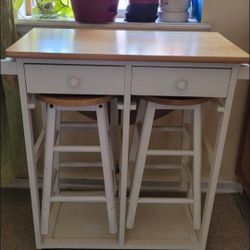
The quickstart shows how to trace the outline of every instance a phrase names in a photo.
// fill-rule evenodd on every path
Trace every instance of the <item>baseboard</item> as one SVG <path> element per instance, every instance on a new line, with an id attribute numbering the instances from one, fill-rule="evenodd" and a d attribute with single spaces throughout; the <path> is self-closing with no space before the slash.
<path id="1" fill-rule="evenodd" d="M 239 182 L 235 181 L 229 181 L 221 180 L 218 182 L 217 189 L 216 193 L 238 193 L 243 191 L 243 188 Z M 62 187 L 65 188 L 74 188 L 83 187 L 83 182 L 84 184 L 84 188 L 88 188 L 90 189 L 103 187 L 103 182 L 99 180 L 92 180 L 91 182 L 87 181 L 79 180 L 75 180 L 73 183 L 71 180 L 70 184 L 67 180 L 62 180 Z M 151 182 L 147 182 L 144 186 L 145 191 L 146 190 L 171 190 L 175 189 L 179 186 L 177 182 L 167 183 L 157 183 L 157 185 L 153 185 L 156 183 Z M 17 178 L 6 187 L 9 188 L 29 188 L 29 184 L 28 179 L 22 178 Z M 209 181 L 205 180 L 202 183 L 201 188 L 202 186 L 202 192 L 207 192 L 208 182 Z M 42 179 L 38 179 L 38 185 L 40 189 L 42 186 Z"/>

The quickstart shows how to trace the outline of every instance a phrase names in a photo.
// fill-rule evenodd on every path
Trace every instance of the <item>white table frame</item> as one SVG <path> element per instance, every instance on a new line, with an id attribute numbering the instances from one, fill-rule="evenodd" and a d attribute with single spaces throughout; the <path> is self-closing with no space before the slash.
<path id="1" fill-rule="evenodd" d="M 3 66 L 2 70 L 2 74 L 17 74 L 18 78 L 20 93 L 25 141 L 27 158 L 29 179 L 35 236 L 36 245 L 37 249 L 50 248 L 85 248 L 130 249 L 174 249 L 205 250 L 216 190 L 227 131 L 233 100 L 236 84 L 238 78 L 245 79 L 250 77 L 247 75 L 248 67 L 242 67 L 238 64 L 199 64 L 191 63 L 135 62 L 109 61 L 91 61 L 75 60 L 19 59 L 14 60 L 7 60 L 0 62 Z M 124 89 L 124 109 L 122 125 L 122 138 L 120 170 L 119 217 L 119 233 L 116 240 L 107 241 L 100 239 L 95 239 L 94 243 L 88 240 L 70 239 L 43 239 L 40 232 L 40 208 L 37 176 L 36 161 L 31 114 L 31 106 L 26 89 L 26 84 L 24 66 L 25 63 L 34 64 L 51 64 L 62 65 L 66 64 L 75 65 L 117 65 L 124 66 L 125 70 Z M 184 240 L 156 241 L 146 239 L 142 239 L 138 241 L 127 238 L 128 233 L 125 228 L 126 206 L 127 199 L 126 195 L 127 189 L 128 160 L 130 120 L 131 89 L 132 75 L 132 66 L 150 66 L 161 67 L 165 66 L 178 67 L 213 68 L 226 68 L 232 70 L 231 79 L 229 85 L 227 97 L 225 99 L 225 104 L 221 111 L 219 123 L 214 151 L 210 160 L 212 164 L 208 183 L 208 187 L 203 214 L 201 230 L 196 232 L 197 239 L 189 241 Z"/>

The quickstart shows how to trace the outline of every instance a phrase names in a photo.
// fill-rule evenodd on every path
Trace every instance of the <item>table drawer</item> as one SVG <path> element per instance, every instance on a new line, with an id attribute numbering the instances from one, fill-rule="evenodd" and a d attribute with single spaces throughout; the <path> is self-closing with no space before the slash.
<path id="1" fill-rule="evenodd" d="M 227 95 L 231 74 L 231 69 L 192 68 L 150 67 L 133 67 L 132 80 L 132 95 L 158 95 L 177 96 L 181 96 L 220 97 L 226 97 Z"/>
<path id="2" fill-rule="evenodd" d="M 124 92 L 124 68 L 119 66 L 87 66 L 65 65 L 51 65 L 25 64 L 25 71 L 27 90 L 28 93 L 47 93 L 70 94 L 103 94 L 122 95 Z"/>

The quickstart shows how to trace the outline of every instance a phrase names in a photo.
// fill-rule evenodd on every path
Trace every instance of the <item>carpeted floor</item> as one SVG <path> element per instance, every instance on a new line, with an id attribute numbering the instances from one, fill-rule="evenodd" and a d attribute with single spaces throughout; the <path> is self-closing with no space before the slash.
<path id="1" fill-rule="evenodd" d="M 218 194 L 216 197 L 207 246 L 207 250 L 249 250 L 249 200 L 242 194 Z M 26 189 L 1 189 L 1 250 L 35 250 L 34 237 L 31 213 L 30 198 L 29 191 Z"/>

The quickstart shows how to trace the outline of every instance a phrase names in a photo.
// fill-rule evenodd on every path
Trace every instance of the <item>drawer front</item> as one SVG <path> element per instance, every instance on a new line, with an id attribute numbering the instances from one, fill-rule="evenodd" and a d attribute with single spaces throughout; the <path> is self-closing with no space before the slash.
<path id="1" fill-rule="evenodd" d="M 229 69 L 185 68 L 144 67 L 133 67 L 132 80 L 132 94 L 135 95 L 177 96 L 184 96 L 217 97 L 226 97 L 228 92 L 228 88 L 230 80 L 231 74 L 231 70 Z"/>
<path id="2" fill-rule="evenodd" d="M 28 93 L 47 93 L 70 94 L 103 94 L 122 95 L 124 92 L 124 68 L 117 66 L 89 66 L 57 65 L 48 65 L 26 64 L 25 67 L 25 71 L 27 90 Z"/>

